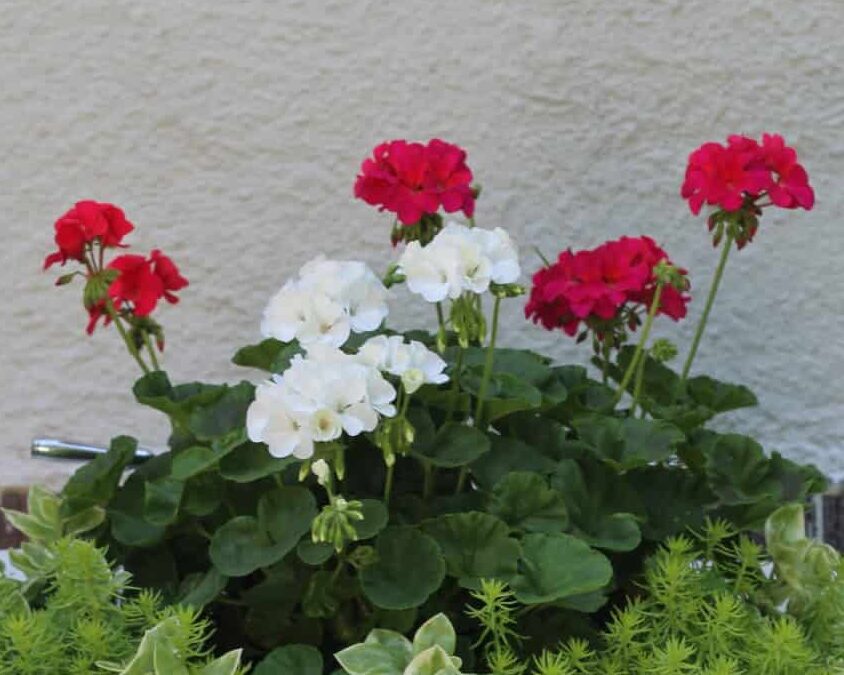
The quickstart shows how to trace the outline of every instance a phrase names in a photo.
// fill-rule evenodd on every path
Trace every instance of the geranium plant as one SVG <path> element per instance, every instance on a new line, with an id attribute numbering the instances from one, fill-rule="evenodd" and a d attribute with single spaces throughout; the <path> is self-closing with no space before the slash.
<path id="1" fill-rule="evenodd" d="M 484 229 L 473 220 L 479 195 L 463 149 L 436 139 L 427 143 L 385 142 L 362 165 L 354 194 L 394 216 L 391 239 L 398 249 L 382 278 L 361 262 L 314 258 L 270 299 L 260 324 L 263 340 L 236 352 L 234 363 L 266 372 L 257 384 L 172 384 L 159 365 L 153 342 L 162 332 L 151 311 L 188 283 L 164 255 L 104 257 L 131 228 L 108 229 L 116 208 L 83 201 L 70 225 L 56 223 L 58 251 L 47 262 L 80 262 L 86 282 L 84 301 L 93 326 L 101 315 L 115 324 L 144 374 L 134 387 L 136 399 L 170 417 L 170 449 L 144 464 L 120 484 L 120 473 L 133 457 L 133 443 L 123 439 L 72 478 L 65 489 L 67 516 L 97 506 L 106 510 L 96 536 L 139 581 L 156 586 L 170 598 L 205 604 L 219 626 L 220 647 L 244 645 L 250 658 L 269 652 L 264 673 L 292 642 L 314 646 L 331 669 L 333 651 L 362 640 L 373 628 L 410 632 L 422 617 L 442 612 L 457 622 L 456 656 L 471 669 L 480 628 L 457 618 L 483 578 L 503 582 L 530 612 L 529 630 L 536 648 L 559 640 L 562 632 L 600 630 L 608 606 L 622 601 L 657 542 L 718 516 L 739 530 L 758 527 L 776 507 L 824 488 L 818 471 L 765 452 L 751 437 L 704 428 L 711 417 L 757 403 L 748 388 L 689 373 L 720 277 L 721 265 L 682 373 L 666 365 L 678 348 L 649 336 L 655 321 L 684 319 L 691 298 L 687 273 L 650 237 L 626 237 L 583 251 L 566 250 L 535 273 L 525 312 L 535 323 L 592 343 L 595 368 L 559 364 L 535 351 L 498 345 L 500 307 L 526 294 L 516 243 L 502 228 Z M 779 137 L 766 137 L 761 144 L 744 138 L 693 152 L 683 192 L 696 212 L 704 202 L 716 206 L 709 223 L 724 246 L 750 242 L 766 204 L 811 207 L 805 174 Z M 432 328 L 398 333 L 387 326 L 390 301 L 401 284 L 430 312 Z M 462 213 L 466 221 L 447 220 L 442 213 Z"/>

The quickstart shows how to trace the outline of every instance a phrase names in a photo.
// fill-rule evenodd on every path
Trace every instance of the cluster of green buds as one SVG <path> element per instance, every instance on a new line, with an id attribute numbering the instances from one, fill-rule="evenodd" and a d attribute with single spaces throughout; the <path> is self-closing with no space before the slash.
<path id="1" fill-rule="evenodd" d="M 415 437 L 415 429 L 405 415 L 398 416 L 384 420 L 375 433 L 374 438 L 375 443 L 381 450 L 384 456 L 384 460 L 387 467 L 392 467 L 395 463 L 397 455 L 408 455 Z"/>
<path id="2" fill-rule="evenodd" d="M 464 293 L 452 302 L 450 317 L 452 328 L 456 335 L 458 343 L 463 349 L 473 344 L 482 344 L 485 338 L 487 330 L 487 322 L 481 304 L 481 296 L 473 293 Z M 439 343 L 445 339 L 443 328 L 438 336 L 438 348 L 444 352 L 445 345 Z"/>
<path id="3" fill-rule="evenodd" d="M 657 263 L 653 270 L 654 276 L 657 283 L 664 286 L 671 286 L 679 291 L 687 291 L 689 287 L 689 281 L 686 275 L 686 271 L 679 268 L 674 265 L 667 260 L 664 259 Z"/>
<path id="4" fill-rule="evenodd" d="M 651 346 L 649 352 L 651 358 L 660 363 L 665 363 L 670 361 L 676 357 L 678 353 L 678 349 L 676 345 L 668 339 L 661 338 L 654 341 Z"/>
<path id="5" fill-rule="evenodd" d="M 364 520 L 363 503 L 357 500 L 347 500 L 343 496 L 334 494 L 333 487 L 333 474 L 331 466 L 323 459 L 318 459 L 311 464 L 310 471 L 316 476 L 318 483 L 324 487 L 329 497 L 329 501 L 314 519 L 311 528 L 311 536 L 314 543 L 330 543 L 339 554 L 347 544 L 357 540 L 358 535 L 353 523 Z"/>

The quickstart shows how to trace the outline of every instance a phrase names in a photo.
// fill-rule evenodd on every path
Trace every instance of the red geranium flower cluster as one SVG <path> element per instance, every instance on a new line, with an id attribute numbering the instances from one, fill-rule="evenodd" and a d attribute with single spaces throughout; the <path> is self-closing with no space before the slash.
<path id="1" fill-rule="evenodd" d="M 123 238 L 134 229 L 133 224 L 126 219 L 123 211 L 112 204 L 87 200 L 78 202 L 55 222 L 55 240 L 58 250 L 45 258 L 44 265 L 45 270 L 57 262 L 63 265 L 69 260 L 84 262 L 86 247 L 98 241 L 105 247 L 111 248 L 120 246 Z"/>
<path id="2" fill-rule="evenodd" d="M 704 204 L 716 206 L 727 212 L 737 211 L 748 205 L 757 206 L 755 200 L 767 194 L 772 204 L 786 209 L 803 208 L 810 211 L 814 204 L 814 193 L 805 170 L 798 162 L 796 150 L 786 145 L 781 135 L 763 134 L 761 143 L 744 136 L 734 135 L 729 137 L 726 145 L 713 142 L 706 143 L 690 154 L 681 194 L 688 202 L 692 213 L 698 214 Z"/>
<path id="3" fill-rule="evenodd" d="M 574 252 L 567 250 L 561 252 L 556 263 L 539 270 L 534 276 L 530 298 L 525 310 L 525 316 L 549 330 L 560 328 L 573 337 L 582 322 L 600 334 L 611 322 L 625 320 L 624 310 L 628 310 L 627 321 L 632 329 L 636 326 L 630 320 L 637 309 L 647 309 L 652 301 L 656 287 L 655 269 L 661 261 L 671 262 L 666 253 L 649 237 L 625 237 L 605 243 L 594 249 Z M 658 312 L 678 321 L 686 315 L 686 306 L 690 299 L 685 292 L 667 284 L 663 287 Z M 679 268 L 678 273 L 685 276 L 686 271 Z"/>
<path id="4" fill-rule="evenodd" d="M 113 204 L 87 200 L 78 202 L 56 221 L 54 228 L 57 250 L 46 257 L 44 264 L 45 269 L 57 263 L 64 264 L 73 259 L 85 267 L 83 271 L 66 274 L 58 278 L 57 285 L 69 284 L 77 275 L 85 278 L 84 304 L 89 315 L 87 333 L 92 334 L 101 317 L 106 325 L 112 321 L 112 314 L 129 323 L 129 329 L 142 339 L 146 335 L 154 336 L 161 349 L 163 334 L 160 326 L 149 317 L 163 297 L 170 304 L 178 301 L 175 292 L 189 285 L 171 259 L 158 250 L 153 250 L 148 259 L 142 255 L 128 254 L 118 256 L 106 264 L 104 258 L 106 249 L 124 247 L 123 238 L 135 229 L 122 210 Z"/>
<path id="5" fill-rule="evenodd" d="M 110 270 L 115 270 L 120 273 L 109 286 L 107 293 L 117 311 L 129 309 L 135 317 L 147 317 L 154 311 L 160 299 L 164 298 L 168 303 L 175 304 L 180 299 L 173 293 L 188 286 L 188 280 L 181 275 L 177 267 L 168 256 L 155 249 L 148 259 L 141 255 L 129 254 L 118 256 L 106 268 Z M 105 313 L 104 300 L 89 309 L 90 320 L 87 329 L 88 334 L 92 334 L 99 319 L 105 315 L 105 325 L 111 321 Z"/>
<path id="6" fill-rule="evenodd" d="M 372 157 L 364 160 L 354 186 L 355 197 L 363 200 L 369 204 L 394 213 L 403 225 L 417 224 L 425 214 L 436 214 L 440 208 L 449 213 L 459 211 L 471 218 L 474 212 L 475 196 L 471 186 L 473 175 L 466 163 L 466 152 L 458 146 L 433 138 L 427 144 L 397 140 L 382 143 L 374 149 Z"/>

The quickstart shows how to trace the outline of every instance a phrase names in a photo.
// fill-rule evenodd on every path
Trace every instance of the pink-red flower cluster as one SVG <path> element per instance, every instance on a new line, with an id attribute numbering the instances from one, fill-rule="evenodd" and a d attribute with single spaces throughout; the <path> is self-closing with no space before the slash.
<path id="1" fill-rule="evenodd" d="M 86 200 L 77 202 L 77 203 L 55 222 L 55 240 L 58 250 L 47 256 L 44 261 L 45 270 L 56 263 L 65 264 L 68 260 L 85 261 L 86 246 L 92 244 L 97 240 L 105 247 L 120 247 L 123 237 L 134 229 L 132 223 L 127 220 L 122 210 L 112 204 Z"/>
<path id="2" fill-rule="evenodd" d="M 709 141 L 690 154 L 681 194 L 688 202 L 692 213 L 698 214 L 704 204 L 715 206 L 732 213 L 747 205 L 760 206 L 753 202 L 766 194 L 773 205 L 789 209 L 800 207 L 810 211 L 814 204 L 814 193 L 805 170 L 798 162 L 796 151 L 787 145 L 781 135 L 763 134 L 761 143 L 745 136 L 733 135 L 728 138 L 726 145 Z"/>
<path id="3" fill-rule="evenodd" d="M 534 276 L 530 298 L 525 309 L 525 316 L 549 330 L 561 328 L 569 335 L 575 335 L 582 321 L 589 327 L 623 319 L 623 309 L 635 310 L 639 306 L 646 309 L 652 301 L 656 287 L 655 267 L 662 261 L 670 262 L 666 253 L 648 236 L 634 238 L 626 237 L 607 242 L 594 249 L 574 252 L 567 250 L 561 252 L 556 263 L 539 270 Z M 690 298 L 685 292 L 666 284 L 661 294 L 658 312 L 678 321 L 686 315 L 686 306 Z M 685 269 L 678 273 L 685 275 Z"/>
<path id="4" fill-rule="evenodd" d="M 474 212 L 475 196 L 471 186 L 473 175 L 466 163 L 466 152 L 458 146 L 433 138 L 427 144 L 397 140 L 382 143 L 375 148 L 371 157 L 364 160 L 354 186 L 354 196 L 381 209 L 395 213 L 401 223 L 408 226 L 418 223 L 423 215 L 437 213 L 440 208 L 449 213 L 459 211 L 471 218 Z"/>
<path id="5" fill-rule="evenodd" d="M 188 280 L 181 275 L 177 267 L 168 256 L 156 249 L 146 259 L 143 255 L 129 254 L 118 256 L 106 268 L 110 270 L 115 270 L 120 273 L 109 286 L 107 293 L 116 311 L 130 309 L 135 317 L 147 317 L 152 313 L 162 298 L 173 305 L 180 300 L 174 293 L 190 285 Z M 99 319 L 105 315 L 106 326 L 109 322 L 104 302 L 101 301 L 89 310 L 89 323 L 87 329 L 88 334 L 92 334 Z"/>

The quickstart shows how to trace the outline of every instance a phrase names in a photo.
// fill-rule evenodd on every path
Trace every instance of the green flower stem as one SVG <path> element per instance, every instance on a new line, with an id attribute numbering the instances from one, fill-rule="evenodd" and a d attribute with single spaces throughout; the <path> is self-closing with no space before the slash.
<path id="1" fill-rule="evenodd" d="M 609 365 L 610 352 L 611 348 L 607 339 L 606 334 L 601 346 L 602 362 L 602 381 L 604 385 L 607 385 L 609 381 L 608 371 Z"/>
<path id="2" fill-rule="evenodd" d="M 142 370 L 145 375 L 151 372 L 149 368 L 140 356 L 137 347 L 123 325 L 122 320 L 116 311 L 111 298 L 105 298 L 105 308 L 108 315 L 114 323 L 124 342 L 129 352 L 135 360 Z"/>
<path id="3" fill-rule="evenodd" d="M 613 407 L 618 404 L 627 388 L 638 366 L 639 362 L 643 357 L 644 349 L 649 337 L 650 331 L 656 314 L 659 307 L 663 288 L 663 282 L 657 282 L 657 284 L 640 339 L 637 345 L 632 359 L 625 372 L 622 380 L 616 392 L 613 402 Z"/>
<path id="4" fill-rule="evenodd" d="M 386 475 L 385 480 L 384 493 L 383 498 L 386 505 L 389 506 L 393 484 L 395 463 L 386 467 Z"/>
<path id="5" fill-rule="evenodd" d="M 145 345 L 149 353 L 153 369 L 153 370 L 157 371 L 161 370 L 159 361 L 155 352 L 155 348 L 149 335 L 145 330 L 143 334 Z"/>
<path id="6" fill-rule="evenodd" d="M 486 357 L 481 382 L 479 388 L 474 420 L 476 428 L 483 430 L 484 424 L 483 419 L 484 401 L 489 382 L 491 378 L 494 362 L 494 356 L 499 324 L 501 297 L 496 297 L 493 305 L 492 324 L 490 339 L 487 348 Z M 463 466 L 460 471 L 456 487 L 455 494 L 459 494 L 464 488 L 468 473 L 468 467 Z"/>
<path id="7" fill-rule="evenodd" d="M 432 464 L 427 460 L 423 460 L 422 463 L 424 473 L 423 490 L 423 499 L 429 499 L 433 490 L 433 480 L 434 476 Z"/>
<path id="8" fill-rule="evenodd" d="M 446 422 L 451 421 L 456 411 L 458 396 L 459 398 L 459 374 L 462 368 L 464 353 L 464 348 L 458 345 L 458 352 L 454 368 L 451 376 L 452 380 L 451 385 L 450 399 Z"/>
<path id="9" fill-rule="evenodd" d="M 690 351 L 685 362 L 678 385 L 678 390 L 682 390 L 689 373 L 695 357 L 719 287 L 734 238 L 733 234 L 728 227 L 727 232 L 721 255 L 709 292 L 702 316 L 697 326 Z"/>
<path id="10" fill-rule="evenodd" d="M 494 304 L 492 319 L 492 329 L 489 343 L 488 343 L 484 368 L 481 381 L 478 392 L 478 399 L 475 412 L 475 426 L 479 429 L 483 428 L 483 417 L 484 401 L 489 382 L 491 378 L 494 361 L 494 355 L 497 338 L 500 310 L 501 298 L 496 296 Z"/>
<path id="11" fill-rule="evenodd" d="M 635 414 L 635 411 L 640 399 L 643 384 L 644 374 L 644 369 L 647 358 L 647 354 L 644 354 L 640 360 L 637 368 L 633 396 L 633 401 L 631 409 L 631 414 Z M 644 416 L 644 407 L 642 407 L 642 416 Z"/>

